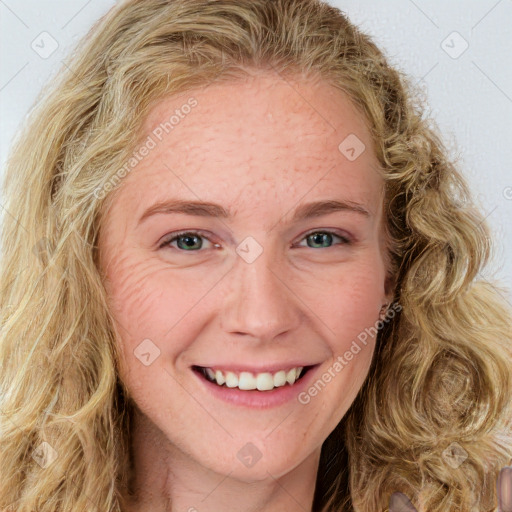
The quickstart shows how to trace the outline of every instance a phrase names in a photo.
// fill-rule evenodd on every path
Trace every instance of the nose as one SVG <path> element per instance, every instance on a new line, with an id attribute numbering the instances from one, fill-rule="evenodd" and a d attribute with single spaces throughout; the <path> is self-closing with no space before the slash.
<path id="1" fill-rule="evenodd" d="M 220 315 L 223 332 L 235 335 L 245 335 L 261 342 L 273 341 L 277 336 L 293 330 L 298 326 L 301 316 L 300 301 L 293 289 L 293 284 L 286 278 L 288 274 L 283 264 L 279 264 L 270 252 L 264 251 L 255 261 L 248 263 L 242 258 L 237 256 L 229 278 L 229 290 Z"/>

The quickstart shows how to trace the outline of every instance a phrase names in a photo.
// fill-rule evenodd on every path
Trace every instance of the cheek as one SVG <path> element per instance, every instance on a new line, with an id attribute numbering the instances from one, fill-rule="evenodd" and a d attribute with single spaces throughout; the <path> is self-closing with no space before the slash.
<path id="1" fill-rule="evenodd" d="M 349 349 L 352 341 L 360 338 L 364 338 L 367 331 L 376 326 L 379 319 L 379 313 L 383 303 L 385 271 L 383 263 L 380 259 L 370 254 L 353 262 L 340 266 L 323 277 L 317 273 L 314 286 L 307 286 L 306 282 L 302 283 L 300 293 L 310 306 L 311 311 L 323 324 L 332 349 L 337 353 L 342 353 Z"/>
<path id="2" fill-rule="evenodd" d="M 108 291 L 110 306 L 115 318 L 128 333 L 133 334 L 147 331 L 154 322 L 155 313 L 161 306 L 161 300 L 162 290 L 153 286 L 153 276 L 157 269 L 149 263 L 136 261 L 128 256 L 116 261 L 108 276 Z"/>
<path id="3" fill-rule="evenodd" d="M 153 373 L 146 370 L 163 366 L 164 355 L 170 355 L 169 351 L 180 350 L 176 343 L 170 344 L 162 341 L 170 336 L 169 332 L 177 321 L 175 308 L 171 305 L 179 302 L 178 292 L 171 286 L 166 286 L 160 277 L 161 269 L 149 259 L 141 260 L 129 254 L 116 260 L 109 270 L 106 285 L 110 309 L 115 321 L 121 359 L 119 371 L 124 380 L 136 386 Z"/>
<path id="4" fill-rule="evenodd" d="M 147 368 L 162 369 L 170 364 L 175 364 L 177 358 L 193 341 L 196 334 L 196 326 L 200 325 L 200 318 L 209 315 L 204 310 L 203 305 L 206 295 L 210 300 L 214 293 L 208 293 L 213 288 L 218 277 L 211 275 L 206 279 L 193 279 L 191 274 L 183 270 L 181 276 L 179 272 L 164 269 L 161 262 L 147 257 L 143 258 L 135 252 L 128 251 L 110 265 L 107 277 L 106 287 L 109 299 L 109 306 L 116 323 L 117 337 L 122 358 L 120 373 L 130 380 L 141 379 Z M 147 367 L 141 362 L 141 353 L 150 352 L 153 362 Z"/>
<path id="5" fill-rule="evenodd" d="M 352 266 L 350 272 L 344 271 L 335 276 L 336 282 L 331 281 L 331 286 L 323 296 L 322 300 L 316 299 L 316 312 L 321 319 L 324 327 L 325 339 L 329 347 L 330 357 L 324 366 L 323 371 L 300 398 L 301 403 L 311 403 L 316 407 L 333 409 L 328 428 L 333 429 L 349 408 L 367 376 L 371 363 L 378 331 L 379 312 L 382 305 L 384 273 L 378 265 L 371 267 L 361 261 L 361 266 Z"/>
<path id="6" fill-rule="evenodd" d="M 345 349 L 347 342 L 360 338 L 362 334 L 377 323 L 382 299 L 380 281 L 373 279 L 370 272 L 363 276 L 353 275 L 344 286 L 336 293 L 331 302 L 326 302 L 324 309 L 329 316 L 331 328 L 338 340 L 339 350 Z"/>

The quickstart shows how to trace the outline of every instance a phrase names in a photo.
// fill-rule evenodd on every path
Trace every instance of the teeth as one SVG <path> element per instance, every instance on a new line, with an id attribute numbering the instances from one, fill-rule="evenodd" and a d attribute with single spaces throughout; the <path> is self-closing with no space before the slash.
<path id="1" fill-rule="evenodd" d="M 296 373 L 296 368 L 291 368 L 293 369 L 289 370 L 286 376 L 286 379 L 289 384 L 293 384 L 295 382 L 297 374 Z"/>
<path id="2" fill-rule="evenodd" d="M 285 385 L 287 381 L 286 377 L 287 375 L 285 371 L 281 370 L 276 373 L 273 378 L 275 387 L 279 387 Z"/>
<path id="3" fill-rule="evenodd" d="M 210 368 L 204 368 L 203 373 L 209 380 L 216 383 L 221 386 L 225 384 L 226 387 L 231 388 L 237 387 L 242 390 L 252 390 L 267 391 L 283 386 L 287 383 L 293 385 L 302 373 L 303 367 L 297 367 L 287 371 L 281 370 L 273 374 L 266 372 L 254 375 L 250 372 L 241 372 L 239 375 L 231 371 L 224 372 Z"/>
<path id="4" fill-rule="evenodd" d="M 257 375 L 256 380 L 256 386 L 258 390 L 263 391 L 271 390 L 275 387 L 274 384 L 273 377 L 271 373 L 261 373 Z"/>
<path id="5" fill-rule="evenodd" d="M 211 381 L 216 380 L 219 385 L 221 385 L 225 383 L 225 378 L 221 371 L 217 370 L 215 373 L 215 379 L 212 377 Z"/>
<path id="6" fill-rule="evenodd" d="M 235 373 L 231 372 L 226 372 L 225 378 L 225 382 L 226 386 L 230 388 L 237 387 L 239 383 L 239 379 L 237 375 Z"/>

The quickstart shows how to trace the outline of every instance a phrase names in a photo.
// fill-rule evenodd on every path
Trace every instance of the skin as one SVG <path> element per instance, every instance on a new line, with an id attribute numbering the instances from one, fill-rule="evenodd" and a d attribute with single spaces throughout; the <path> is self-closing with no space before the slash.
<path id="1" fill-rule="evenodd" d="M 383 185 L 369 132 L 362 117 L 345 94 L 319 79 L 285 80 L 274 74 L 254 72 L 244 82 L 215 84 L 156 102 L 143 126 L 141 141 L 193 96 L 199 104 L 124 178 L 108 210 L 104 213 L 99 241 L 100 265 L 118 335 L 121 354 L 120 375 L 136 405 L 132 440 L 135 500 L 128 500 L 123 510 L 195 512 L 311 510 L 322 444 L 346 413 L 367 376 L 375 344 L 374 337 L 306 406 L 294 399 L 278 407 L 255 409 L 228 404 L 210 395 L 190 367 L 212 361 L 259 363 L 296 360 L 297 356 L 310 363 L 322 363 L 315 371 L 318 379 L 365 329 L 376 325 L 381 307 L 392 298 L 385 288 L 386 254 L 382 211 Z M 172 198 L 212 201 L 233 212 L 233 219 L 159 213 L 137 224 L 143 212 L 157 201 Z M 291 218 L 297 205 L 321 199 L 350 200 L 362 204 L 372 214 L 368 217 L 347 210 L 292 223 Z M 176 239 L 170 247 L 158 248 L 167 235 L 182 230 L 203 230 L 201 249 L 179 249 Z M 352 132 L 367 148 L 355 161 L 349 161 L 337 147 Z M 264 248 L 260 256 L 249 265 L 235 249 L 249 235 Z M 151 339 L 161 354 L 147 367 L 133 353 L 143 339 Z M 262 455 L 256 464 L 247 468 L 236 455 L 250 441 Z M 308 241 L 307 235 L 328 229 L 354 238 L 350 246 L 335 236 L 323 242 Z"/>

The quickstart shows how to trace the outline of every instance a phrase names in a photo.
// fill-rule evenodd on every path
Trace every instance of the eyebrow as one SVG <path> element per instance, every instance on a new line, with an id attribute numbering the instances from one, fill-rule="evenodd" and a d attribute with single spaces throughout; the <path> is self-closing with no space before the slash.
<path id="1" fill-rule="evenodd" d="M 222 206 L 216 203 L 199 201 L 179 200 L 175 200 L 167 200 L 156 203 L 144 211 L 138 222 L 138 224 L 154 214 L 183 214 L 195 216 L 230 219 L 233 215 Z M 325 215 L 331 213 L 344 211 L 357 213 L 369 218 L 373 215 L 361 204 L 352 201 L 342 200 L 322 200 L 303 204 L 296 208 L 291 222 L 296 222 Z"/>

